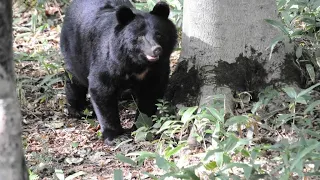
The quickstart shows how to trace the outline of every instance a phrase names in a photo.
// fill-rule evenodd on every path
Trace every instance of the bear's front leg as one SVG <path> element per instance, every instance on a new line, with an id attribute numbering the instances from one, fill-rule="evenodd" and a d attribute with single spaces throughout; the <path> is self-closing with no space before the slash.
<path id="1" fill-rule="evenodd" d="M 95 113 L 100 125 L 103 138 L 105 144 L 110 145 L 114 145 L 113 140 L 120 135 L 124 133 L 124 129 L 121 126 L 119 116 L 118 105 L 117 92 L 117 88 L 111 85 L 92 77 L 89 77 L 89 93 L 91 97 L 91 101 L 94 108 Z"/>
<path id="2" fill-rule="evenodd" d="M 166 87 L 167 87 L 168 77 L 167 79 L 165 75 L 162 79 L 160 78 L 151 78 L 148 80 L 142 83 L 140 89 L 136 92 L 138 100 L 138 107 L 141 112 L 149 116 L 150 117 L 156 113 L 157 109 L 157 108 L 155 104 L 157 103 L 157 99 L 162 99 L 164 95 Z M 137 114 L 136 119 L 139 115 L 138 111 Z"/>
<path id="3" fill-rule="evenodd" d="M 65 90 L 67 102 L 67 107 L 69 116 L 79 118 L 81 117 L 83 111 L 87 105 L 86 96 L 88 88 L 85 86 L 81 85 L 81 83 L 75 78 L 70 79 L 69 75 L 66 71 L 66 79 Z"/>

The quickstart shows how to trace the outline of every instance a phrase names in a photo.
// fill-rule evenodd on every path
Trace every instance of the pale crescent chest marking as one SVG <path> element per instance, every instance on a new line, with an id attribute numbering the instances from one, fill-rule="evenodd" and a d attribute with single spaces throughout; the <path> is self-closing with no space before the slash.
<path id="1" fill-rule="evenodd" d="M 146 68 L 143 72 L 139 73 L 133 73 L 134 76 L 139 80 L 143 80 L 149 71 L 149 68 Z"/>

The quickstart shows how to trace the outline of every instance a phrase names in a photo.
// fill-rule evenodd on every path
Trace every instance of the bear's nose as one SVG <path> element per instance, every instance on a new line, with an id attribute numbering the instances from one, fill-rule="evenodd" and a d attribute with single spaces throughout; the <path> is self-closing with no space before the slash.
<path id="1" fill-rule="evenodd" d="M 154 56 L 160 56 L 162 52 L 162 50 L 161 46 L 153 46 L 152 49 Z"/>

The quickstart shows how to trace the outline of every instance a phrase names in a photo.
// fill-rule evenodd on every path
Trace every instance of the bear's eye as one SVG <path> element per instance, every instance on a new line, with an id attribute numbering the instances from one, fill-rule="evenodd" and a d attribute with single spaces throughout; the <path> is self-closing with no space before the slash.
<path id="1" fill-rule="evenodd" d="M 158 32 L 157 33 L 156 31 L 155 36 L 157 39 L 161 39 L 162 35 Z"/>
<path id="2" fill-rule="evenodd" d="M 133 38 L 132 41 L 133 44 L 137 44 L 137 43 L 142 41 L 143 39 L 143 37 L 141 36 L 140 36 Z"/>

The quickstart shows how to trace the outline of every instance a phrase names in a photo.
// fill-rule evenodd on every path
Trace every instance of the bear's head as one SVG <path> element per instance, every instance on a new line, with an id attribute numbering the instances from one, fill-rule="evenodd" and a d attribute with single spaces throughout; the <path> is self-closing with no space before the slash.
<path id="1" fill-rule="evenodd" d="M 148 13 L 141 12 L 133 10 L 127 7 L 121 7 L 117 9 L 116 14 L 118 25 L 117 23 L 116 31 L 121 41 L 122 47 L 121 48 L 126 50 L 129 55 L 130 59 L 138 63 L 151 62 L 155 62 L 164 57 L 169 58 L 169 57 L 173 50 L 177 40 L 177 34 L 175 26 L 168 18 L 170 12 L 169 5 L 164 2 L 158 2 L 154 7 L 152 11 Z"/>

